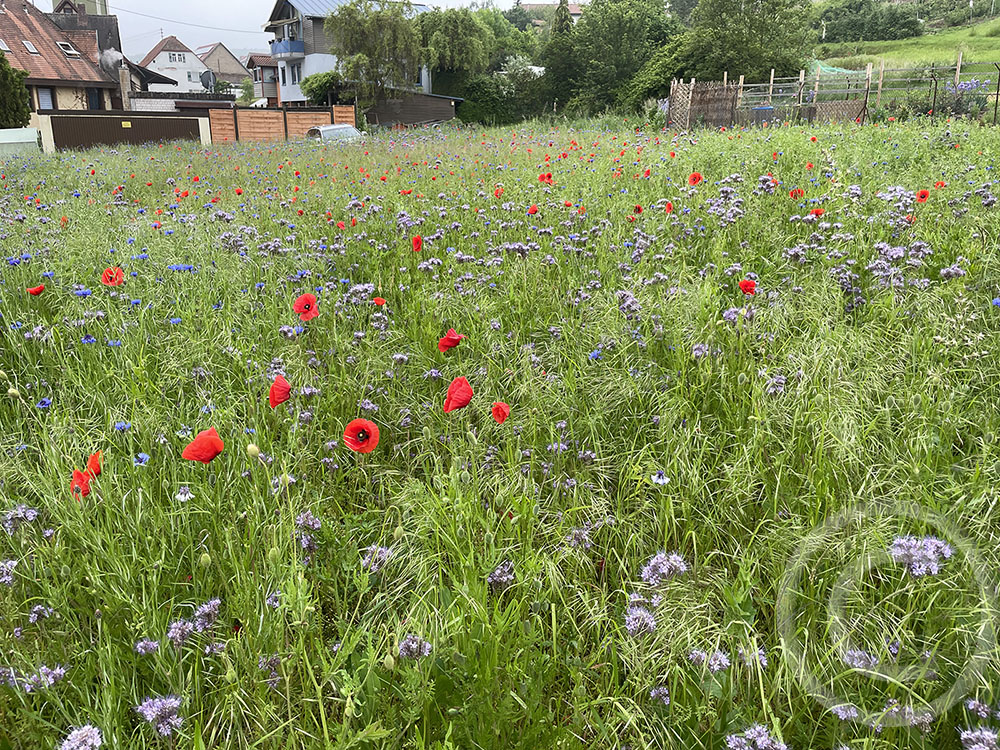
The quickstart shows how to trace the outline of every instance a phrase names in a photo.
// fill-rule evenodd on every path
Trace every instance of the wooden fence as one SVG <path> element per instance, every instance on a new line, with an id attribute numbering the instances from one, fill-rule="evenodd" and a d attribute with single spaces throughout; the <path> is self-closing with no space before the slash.
<path id="1" fill-rule="evenodd" d="M 216 109 L 208 110 L 212 143 L 244 141 L 278 141 L 303 138 L 310 127 L 319 125 L 340 124 L 355 125 L 355 111 L 353 106 L 337 106 L 319 109 L 305 108 L 284 108 Z"/>
<path id="2" fill-rule="evenodd" d="M 661 106 L 673 126 L 686 129 L 694 126 L 717 127 L 777 124 L 794 121 L 822 122 L 865 121 L 869 119 L 901 118 L 917 114 L 965 115 L 996 124 L 1000 102 L 1000 63 L 963 64 L 961 52 L 955 66 L 931 66 L 893 69 L 869 64 L 864 70 L 827 73 L 818 68 L 813 75 L 801 70 L 798 76 L 776 77 L 773 70 L 767 83 L 746 84 L 742 76 L 732 81 L 726 74 L 723 81 L 676 80 L 671 83 L 670 96 Z"/>

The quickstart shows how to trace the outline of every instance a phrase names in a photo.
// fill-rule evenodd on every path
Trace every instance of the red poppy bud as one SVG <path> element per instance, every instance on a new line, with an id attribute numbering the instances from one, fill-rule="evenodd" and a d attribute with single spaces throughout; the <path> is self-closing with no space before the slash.
<path id="1" fill-rule="evenodd" d="M 443 408 L 444 412 L 447 413 L 458 409 L 463 408 L 469 404 L 474 394 L 470 384 L 465 377 L 457 377 L 449 386 Z"/>
<path id="2" fill-rule="evenodd" d="M 214 427 L 207 430 L 199 432 L 182 453 L 182 459 L 197 461 L 208 464 L 224 450 L 224 444 Z"/>

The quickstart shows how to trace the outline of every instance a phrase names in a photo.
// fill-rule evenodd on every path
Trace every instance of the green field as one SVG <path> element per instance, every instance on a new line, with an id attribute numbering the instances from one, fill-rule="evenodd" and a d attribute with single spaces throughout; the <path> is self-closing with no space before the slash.
<path id="1" fill-rule="evenodd" d="M 1000 130 L 926 121 L 884 126 L 796 127 L 692 134 L 645 129 L 641 122 L 528 123 L 513 129 L 447 128 L 370 136 L 363 144 L 118 147 L 9 160 L 0 166 L 0 748 L 792 748 L 795 750 L 988 747 L 998 727 L 995 579 L 1000 565 Z M 984 727 L 981 745 L 959 731 Z"/>
<path id="2" fill-rule="evenodd" d="M 855 69 L 860 69 L 870 62 L 877 66 L 882 59 L 890 67 L 905 67 L 935 64 L 942 65 L 954 65 L 961 49 L 964 62 L 978 62 L 985 63 L 1000 62 L 1000 19 L 993 19 L 972 26 L 947 29 L 904 40 L 862 42 L 819 46 L 818 56 L 830 65 Z"/>

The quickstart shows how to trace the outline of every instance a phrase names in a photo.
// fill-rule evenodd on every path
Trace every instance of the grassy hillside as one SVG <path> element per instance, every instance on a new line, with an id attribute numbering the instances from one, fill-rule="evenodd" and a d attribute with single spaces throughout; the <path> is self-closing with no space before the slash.
<path id="1" fill-rule="evenodd" d="M 1000 18 L 969 26 L 953 28 L 905 40 L 850 43 L 823 45 L 817 48 L 817 57 L 832 65 L 854 69 L 863 67 L 869 62 L 877 63 L 883 59 L 889 64 L 897 66 L 936 64 L 954 64 L 960 49 L 963 53 L 963 61 L 987 62 L 1000 61 Z"/>

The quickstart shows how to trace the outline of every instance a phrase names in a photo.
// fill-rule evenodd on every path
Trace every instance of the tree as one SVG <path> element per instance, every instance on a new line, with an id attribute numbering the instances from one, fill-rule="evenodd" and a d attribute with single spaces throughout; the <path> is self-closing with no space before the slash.
<path id="1" fill-rule="evenodd" d="M 624 85 L 634 76 L 653 54 L 671 38 L 683 31 L 679 23 L 667 15 L 664 0 L 592 0 L 570 34 L 573 50 L 564 50 L 576 58 L 579 69 L 574 85 L 576 99 L 582 108 L 595 111 L 617 104 Z M 553 51 L 547 51 L 549 60 L 553 61 Z M 553 39 L 568 36 L 553 34 Z"/>
<path id="2" fill-rule="evenodd" d="M 399 2 L 387 0 L 354 0 L 337 8 L 327 17 L 325 28 L 332 41 L 331 52 L 337 56 L 339 71 L 356 89 L 359 102 L 364 109 L 386 97 L 387 90 L 393 87 L 407 88 L 416 80 L 421 56 L 420 38 L 413 17 L 413 6 L 406 0 Z"/>
<path id="3" fill-rule="evenodd" d="M 526 31 L 531 24 L 531 18 L 525 9 L 521 5 L 521 0 L 517 0 L 514 6 L 503 14 L 507 21 L 520 31 Z"/>
<path id="4" fill-rule="evenodd" d="M 345 82 L 343 76 L 338 71 L 328 71 L 307 76 L 300 81 L 300 87 L 311 103 L 320 106 L 328 106 L 335 100 L 339 100 L 345 89 Z"/>
<path id="5" fill-rule="evenodd" d="M 697 0 L 669 0 L 669 10 L 672 16 L 685 25 L 689 25 L 692 13 L 697 4 Z"/>
<path id="6" fill-rule="evenodd" d="M 239 104 L 248 105 L 252 103 L 254 99 L 254 85 L 251 79 L 247 78 L 242 81 L 240 85 L 240 92 L 237 101 Z"/>
<path id="7" fill-rule="evenodd" d="M 552 29 L 552 34 L 561 34 L 569 32 L 572 28 L 573 24 L 568 5 L 568 0 L 559 0 L 553 20 Z"/>
<path id="8" fill-rule="evenodd" d="M 840 0 L 822 8 L 815 17 L 812 25 L 818 32 L 823 33 L 822 41 L 828 43 L 901 39 L 920 35 L 923 31 L 914 10 L 881 2 L 877 0 Z"/>
<path id="9" fill-rule="evenodd" d="M 420 14 L 417 20 L 424 60 L 432 70 L 461 70 L 478 74 L 486 69 L 494 41 L 492 31 L 467 8 L 451 8 L 444 10 L 435 10 Z"/>
<path id="10" fill-rule="evenodd" d="M 680 67 L 677 73 L 705 80 L 721 80 L 726 71 L 735 76 L 742 73 L 748 82 L 767 80 L 771 69 L 779 76 L 795 75 L 803 67 L 811 46 L 804 0 L 700 0 L 692 16 L 693 27 L 686 37 L 684 48 L 678 55 Z"/>
<path id="11" fill-rule="evenodd" d="M 4 54 L 0 53 L 0 128 L 15 128 L 26 127 L 29 123 L 31 114 L 29 93 L 25 83 L 28 72 L 13 68 L 7 60 Z"/>
<path id="12" fill-rule="evenodd" d="M 476 18 L 492 32 L 494 40 L 487 69 L 492 71 L 499 70 L 504 64 L 509 56 L 513 55 L 534 57 L 537 43 L 535 34 L 529 31 L 520 31 L 507 19 L 503 13 L 492 7 L 482 7 L 473 11 Z"/>

